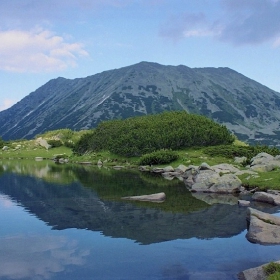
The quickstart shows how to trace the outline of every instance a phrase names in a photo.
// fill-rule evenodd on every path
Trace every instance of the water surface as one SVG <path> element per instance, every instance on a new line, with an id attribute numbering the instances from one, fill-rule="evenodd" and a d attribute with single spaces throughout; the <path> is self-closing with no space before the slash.
<path id="1" fill-rule="evenodd" d="M 39 162 L 9 161 L 0 163 L 0 279 L 217 279 L 237 279 L 238 272 L 268 262 L 280 259 L 280 246 L 264 246 L 248 242 L 246 238 L 246 209 L 235 204 L 238 197 L 226 197 L 194 196 L 187 191 L 183 183 L 177 180 L 170 181 L 135 171 L 98 170 L 97 168 L 65 165 L 56 165 L 50 162 Z M 147 194 L 163 191 L 168 195 L 165 203 L 157 204 L 121 201 L 122 196 Z M 270 213 L 277 213 L 280 209 L 263 204 L 253 204 L 255 208 Z"/>

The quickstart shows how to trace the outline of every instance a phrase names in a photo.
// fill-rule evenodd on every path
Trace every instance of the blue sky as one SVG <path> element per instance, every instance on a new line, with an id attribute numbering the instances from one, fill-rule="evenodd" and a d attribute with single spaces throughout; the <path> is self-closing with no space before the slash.
<path id="1" fill-rule="evenodd" d="M 50 80 L 58 77 L 73 78 L 89 76 L 103 71 L 127 66 L 143 61 L 155 62 L 166 65 L 185 65 L 191 67 L 229 67 L 279 92 L 280 86 L 280 0 L 58 0 L 0 0 L 0 110 L 4 110 Z"/>

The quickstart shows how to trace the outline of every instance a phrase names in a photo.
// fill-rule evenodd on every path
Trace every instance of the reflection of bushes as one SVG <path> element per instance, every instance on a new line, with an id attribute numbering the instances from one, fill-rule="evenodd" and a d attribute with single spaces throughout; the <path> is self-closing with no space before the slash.
<path id="1" fill-rule="evenodd" d="M 88 171 L 77 167 L 74 171 L 77 177 L 83 185 L 88 187 L 96 191 L 99 197 L 105 200 L 121 200 L 121 197 L 148 194 L 161 192 L 165 192 L 167 198 L 164 203 L 137 202 L 138 201 L 128 202 L 142 206 L 152 208 L 158 208 L 165 211 L 176 212 L 191 212 L 208 207 L 209 205 L 204 202 L 194 198 L 186 188 L 183 182 L 181 182 L 176 179 L 169 181 L 160 176 L 147 173 L 141 173 L 137 171 L 98 170 L 94 171 L 92 170 Z"/>

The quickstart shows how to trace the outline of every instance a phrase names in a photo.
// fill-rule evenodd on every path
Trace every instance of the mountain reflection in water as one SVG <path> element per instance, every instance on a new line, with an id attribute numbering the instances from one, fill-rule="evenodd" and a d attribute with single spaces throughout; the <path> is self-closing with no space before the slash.
<path id="1" fill-rule="evenodd" d="M 101 232 L 106 236 L 130 239 L 142 244 L 149 244 L 178 239 L 187 239 L 195 237 L 201 239 L 209 239 L 217 237 L 230 237 L 238 234 L 246 229 L 246 208 L 240 207 L 236 204 L 217 204 L 209 205 L 209 197 L 203 199 L 208 203 L 202 202 L 203 198 L 197 199 L 188 192 L 182 182 L 165 180 L 160 177 L 156 178 L 133 171 L 97 170 L 92 167 L 88 168 L 81 167 L 61 166 L 49 164 L 30 168 L 22 163 L 9 164 L 3 165 L 7 171 L 0 176 L 0 192 L 16 201 L 30 213 L 36 216 L 54 229 L 59 230 L 71 228 L 84 229 Z M 126 195 L 137 195 L 158 192 L 163 190 L 167 195 L 167 200 L 162 204 L 124 202 L 119 198 Z M 275 207 L 266 206 L 262 211 L 275 212 Z M 263 206 L 259 204 L 256 208 Z M 54 183 L 56 178 L 58 183 Z"/>

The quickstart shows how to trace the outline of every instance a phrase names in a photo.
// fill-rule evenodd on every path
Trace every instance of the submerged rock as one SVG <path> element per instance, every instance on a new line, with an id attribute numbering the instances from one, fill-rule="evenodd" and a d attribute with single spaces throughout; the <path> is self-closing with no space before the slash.
<path id="1" fill-rule="evenodd" d="M 143 201 L 158 202 L 164 202 L 166 196 L 164 192 L 160 192 L 162 193 L 159 193 L 147 195 L 136 196 L 122 197 L 122 199 L 129 200 Z"/>

